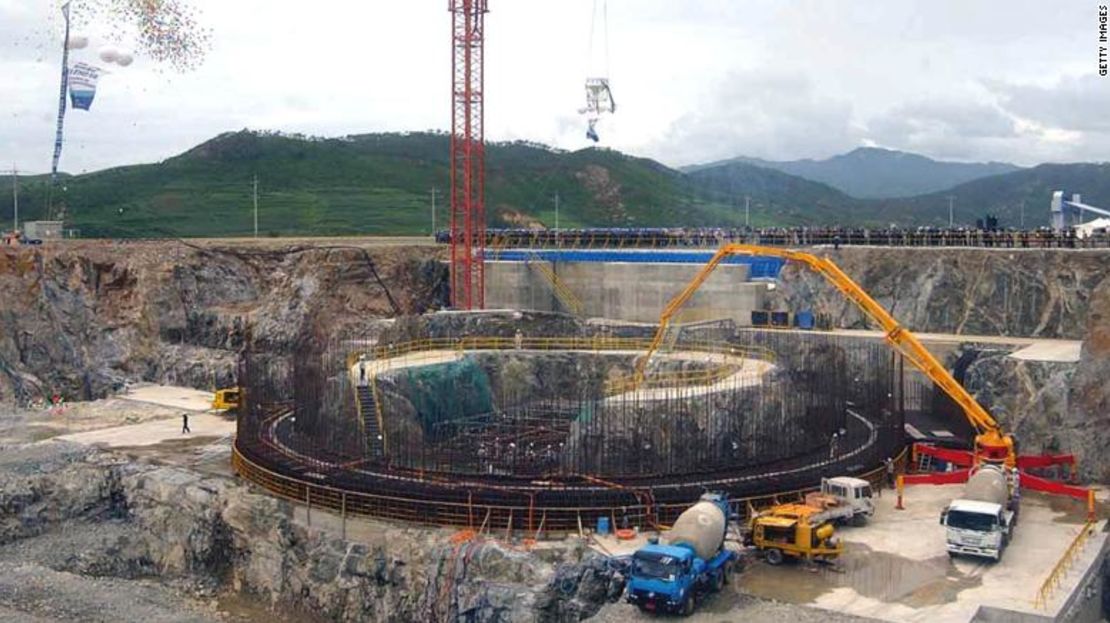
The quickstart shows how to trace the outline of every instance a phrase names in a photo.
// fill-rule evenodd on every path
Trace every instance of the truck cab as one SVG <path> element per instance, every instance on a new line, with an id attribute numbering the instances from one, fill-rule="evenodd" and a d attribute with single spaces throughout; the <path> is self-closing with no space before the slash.
<path id="1" fill-rule="evenodd" d="M 635 552 L 632 558 L 631 574 L 627 588 L 627 601 L 646 611 L 693 612 L 695 581 L 704 571 L 705 562 L 699 559 L 689 547 L 650 544 Z"/>
<path id="2" fill-rule="evenodd" d="M 940 523 L 946 527 L 946 545 L 950 557 L 963 554 L 988 558 L 998 561 L 1011 538 L 1014 524 L 1015 513 L 996 503 L 962 499 L 952 501 L 941 514 Z"/>
<path id="3" fill-rule="evenodd" d="M 626 586 L 626 600 L 644 611 L 655 612 L 677 612 L 687 616 L 697 607 L 695 602 L 703 593 L 720 591 L 727 583 L 729 571 L 737 556 L 735 552 L 724 546 L 732 514 L 726 496 L 716 493 L 705 493 L 696 503 L 681 514 L 665 535 L 666 543 L 662 544 L 656 539 L 635 552 L 632 557 L 629 579 Z"/>
<path id="4" fill-rule="evenodd" d="M 832 513 L 833 517 L 840 520 L 849 521 L 856 525 L 861 525 L 874 515 L 875 507 L 871 485 L 867 480 L 851 477 L 822 478 L 821 489 L 821 495 L 836 501 L 836 506 L 840 507 L 841 511 Z"/>
<path id="5" fill-rule="evenodd" d="M 238 387 L 219 389 L 214 393 L 214 397 L 211 405 L 213 410 L 229 411 L 237 409 L 240 405 L 241 401 L 241 389 Z"/>

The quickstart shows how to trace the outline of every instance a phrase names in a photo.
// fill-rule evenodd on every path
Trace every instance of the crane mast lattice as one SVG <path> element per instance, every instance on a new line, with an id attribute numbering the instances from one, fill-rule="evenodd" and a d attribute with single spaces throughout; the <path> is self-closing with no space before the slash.
<path id="1" fill-rule="evenodd" d="M 455 309 L 480 309 L 484 307 L 484 272 L 483 251 L 486 229 L 484 203 L 484 115 L 483 108 L 484 86 L 484 16 L 488 11 L 488 0 L 449 0 L 449 9 L 452 15 L 452 129 L 450 145 L 450 256 L 451 302 Z"/>

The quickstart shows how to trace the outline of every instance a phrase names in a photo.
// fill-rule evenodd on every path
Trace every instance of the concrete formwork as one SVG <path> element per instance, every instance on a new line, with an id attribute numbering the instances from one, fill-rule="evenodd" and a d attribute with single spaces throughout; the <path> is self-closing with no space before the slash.
<path id="1" fill-rule="evenodd" d="M 641 322 L 656 322 L 664 306 L 702 269 L 701 264 L 601 262 L 568 262 L 552 263 L 538 260 L 532 264 L 544 263 L 583 302 L 585 315 Z M 766 283 L 749 281 L 749 266 L 741 264 L 719 266 L 687 304 L 685 309 L 705 317 L 734 319 L 740 325 L 750 325 L 750 311 L 763 308 Z M 492 308 L 529 309 L 545 311 L 563 311 L 547 279 L 536 267 L 524 262 L 487 261 L 487 305 Z"/>

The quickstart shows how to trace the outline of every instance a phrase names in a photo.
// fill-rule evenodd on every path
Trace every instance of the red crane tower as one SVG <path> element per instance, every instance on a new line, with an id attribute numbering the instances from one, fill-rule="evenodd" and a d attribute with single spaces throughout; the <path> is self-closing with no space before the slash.
<path id="1" fill-rule="evenodd" d="M 484 117 L 483 106 L 484 84 L 483 74 L 484 16 L 488 11 L 488 0 L 449 0 L 449 9 L 452 14 L 453 59 L 452 64 L 452 130 L 450 148 L 450 254 L 451 304 L 456 309 L 480 309 L 484 307 L 484 270 L 483 251 L 486 239 L 486 227 L 484 205 Z"/>

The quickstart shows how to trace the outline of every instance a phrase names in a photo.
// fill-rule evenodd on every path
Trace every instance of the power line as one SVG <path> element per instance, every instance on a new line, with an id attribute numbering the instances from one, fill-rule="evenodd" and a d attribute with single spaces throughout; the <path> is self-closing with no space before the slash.
<path id="1" fill-rule="evenodd" d="M 13 203 L 14 218 L 13 231 L 19 231 L 19 208 L 18 185 L 18 170 L 13 162 L 12 175 Z"/>
<path id="2" fill-rule="evenodd" d="M 436 234 L 436 199 L 437 189 L 434 185 L 431 189 L 431 222 L 432 226 L 431 231 L 433 238 Z"/>

